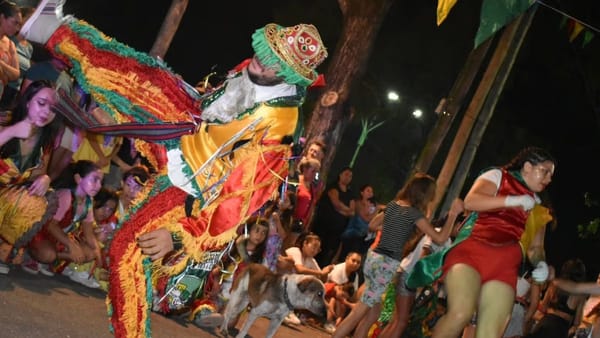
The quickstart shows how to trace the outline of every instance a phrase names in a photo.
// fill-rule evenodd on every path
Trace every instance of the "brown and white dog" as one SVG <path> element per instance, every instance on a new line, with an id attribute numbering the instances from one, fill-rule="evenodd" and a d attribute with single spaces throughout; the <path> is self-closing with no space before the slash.
<path id="1" fill-rule="evenodd" d="M 251 262 L 234 281 L 229 299 L 224 312 L 224 320 L 221 327 L 221 332 L 224 336 L 228 336 L 228 324 L 233 320 L 250 304 L 251 309 L 244 324 L 237 337 L 245 337 L 255 320 L 261 317 L 266 317 L 271 320 L 265 337 L 272 337 L 275 333 L 288 313 L 294 309 L 306 309 L 318 316 L 326 317 L 326 307 L 324 297 L 324 285 L 318 278 L 308 275 L 295 274 L 283 275 L 274 273 L 262 265 Z"/>

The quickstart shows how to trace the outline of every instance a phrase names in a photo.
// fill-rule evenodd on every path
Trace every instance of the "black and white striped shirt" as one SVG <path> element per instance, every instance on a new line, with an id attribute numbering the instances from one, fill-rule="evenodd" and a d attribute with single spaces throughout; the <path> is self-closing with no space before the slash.
<path id="1" fill-rule="evenodd" d="M 387 204 L 384 216 L 381 236 L 380 241 L 374 251 L 400 261 L 402 257 L 404 246 L 414 230 L 418 219 L 425 217 L 421 211 L 413 207 L 401 206 L 396 203 L 396 201 L 392 201 Z"/>

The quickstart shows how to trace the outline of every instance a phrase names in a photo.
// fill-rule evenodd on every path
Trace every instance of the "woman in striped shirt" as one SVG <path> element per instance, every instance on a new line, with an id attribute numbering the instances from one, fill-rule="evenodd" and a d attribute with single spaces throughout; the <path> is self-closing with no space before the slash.
<path id="1" fill-rule="evenodd" d="M 445 224 L 440 232 L 435 231 L 428 219 L 429 207 L 435 196 L 436 184 L 434 178 L 417 172 L 405 185 L 399 192 L 394 200 L 388 203 L 385 212 L 379 214 L 372 219 L 369 226 L 372 231 L 381 226 L 381 237 L 377 246 L 368 252 L 364 266 L 365 286 L 361 299 L 336 330 L 333 337 L 345 337 L 356 327 L 353 337 L 366 337 L 371 326 L 378 318 L 381 307 L 381 297 L 388 284 L 392 282 L 401 261 L 405 244 L 416 228 L 428 235 L 437 243 L 443 243 L 448 239 L 457 216 L 462 212 L 462 203 L 459 199 L 453 203 Z"/>

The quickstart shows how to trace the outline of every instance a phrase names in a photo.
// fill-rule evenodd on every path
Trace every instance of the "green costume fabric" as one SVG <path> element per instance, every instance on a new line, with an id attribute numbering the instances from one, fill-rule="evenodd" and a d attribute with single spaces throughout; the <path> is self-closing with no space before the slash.
<path id="1" fill-rule="evenodd" d="M 470 236 L 478 214 L 473 211 L 465 221 L 452 245 L 445 249 L 429 255 L 419 260 L 409 275 L 406 281 L 406 285 L 410 288 L 414 289 L 425 286 L 430 285 L 440 278 L 442 273 L 442 267 L 445 255 L 455 246 Z"/>

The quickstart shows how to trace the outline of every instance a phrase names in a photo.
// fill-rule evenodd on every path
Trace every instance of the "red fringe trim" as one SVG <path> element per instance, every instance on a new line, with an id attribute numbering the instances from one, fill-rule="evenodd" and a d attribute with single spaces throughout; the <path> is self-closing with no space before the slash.
<path id="1" fill-rule="evenodd" d="M 135 242 L 137 237 L 141 234 L 151 230 L 147 226 L 150 220 L 161 216 L 175 207 L 183 204 L 187 195 L 183 190 L 173 187 L 167 189 L 153 198 L 144 205 L 134 214 L 130 220 L 123 224 L 122 228 L 116 232 L 109 251 L 109 257 L 111 264 L 115 267 L 109 277 L 110 286 L 108 295 L 111 301 L 113 310 L 111 321 L 115 332 L 115 336 L 121 337 L 126 330 L 123 323 L 120 319 L 124 313 L 123 306 L 124 303 L 131 300 L 125 298 L 122 285 L 117 271 L 117 267 L 123 264 L 129 264 L 135 269 L 143 269 L 142 262 L 123 262 L 122 257 L 128 257 L 127 251 L 130 244 Z M 147 280 L 138 280 L 137 283 L 147 283 Z M 143 318 L 143 314 L 138 312 L 138 318 Z M 141 298 L 145 300 L 145 295 L 140 295 Z M 140 250 L 136 246 L 134 250 Z M 145 325 L 143 322 L 139 325 Z"/>

